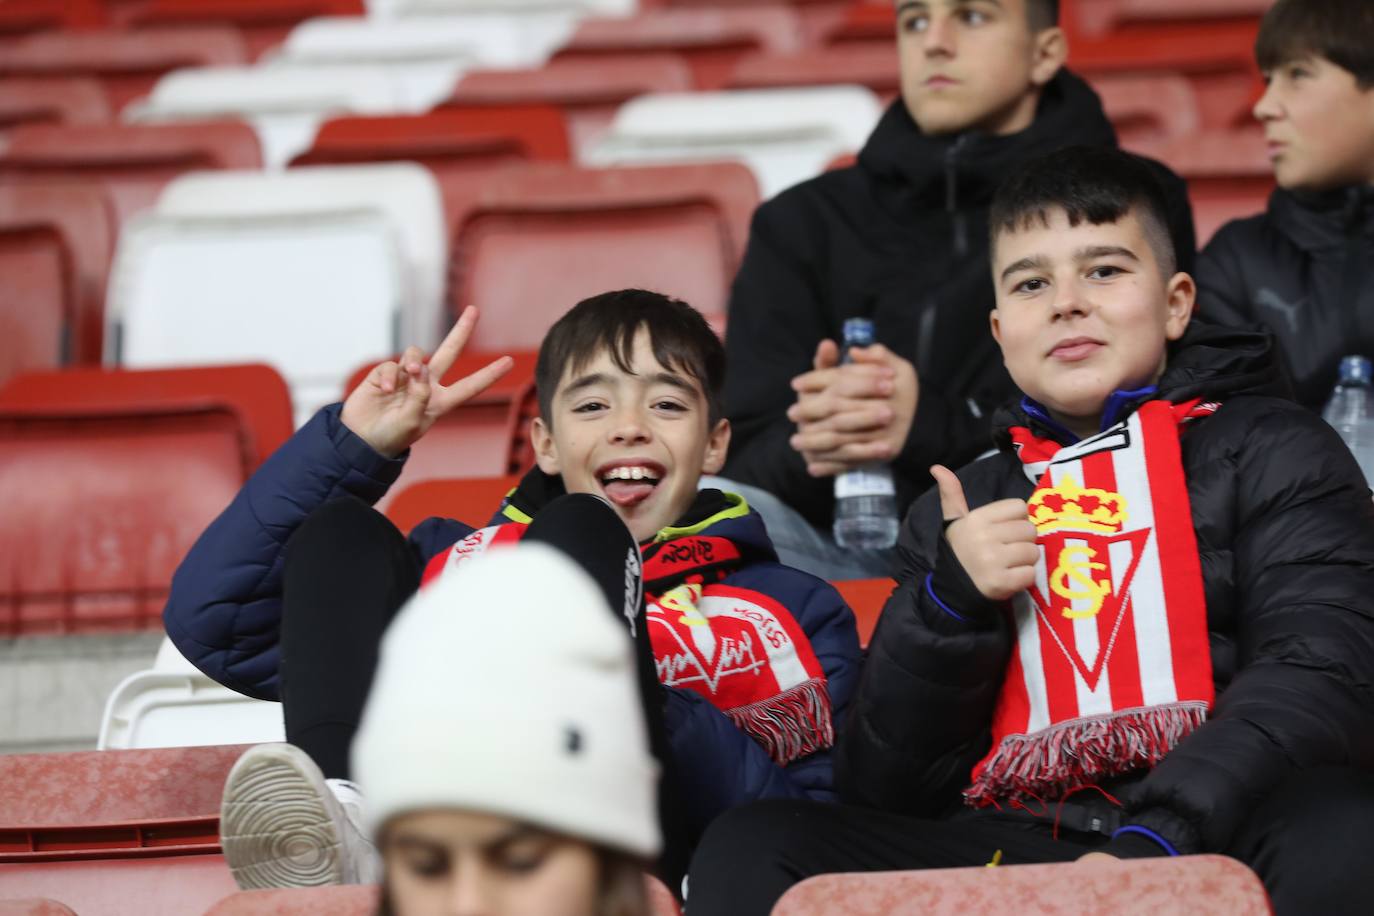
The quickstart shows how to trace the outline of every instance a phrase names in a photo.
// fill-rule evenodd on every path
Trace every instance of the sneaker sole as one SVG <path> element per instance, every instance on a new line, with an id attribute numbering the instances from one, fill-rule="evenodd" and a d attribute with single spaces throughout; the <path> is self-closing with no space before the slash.
<path id="1" fill-rule="evenodd" d="M 226 782 L 221 809 L 221 842 L 226 860 L 240 889 L 306 887 L 342 884 L 345 880 L 338 819 L 327 803 L 333 796 L 307 755 L 288 745 L 263 746 L 245 754 L 233 767 Z"/>

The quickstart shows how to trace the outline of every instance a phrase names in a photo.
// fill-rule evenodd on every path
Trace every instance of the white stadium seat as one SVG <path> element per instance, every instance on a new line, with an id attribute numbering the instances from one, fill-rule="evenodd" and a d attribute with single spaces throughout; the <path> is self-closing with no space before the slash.
<path id="1" fill-rule="evenodd" d="M 475 66 L 517 66 L 524 61 L 512 62 L 506 48 L 500 42 L 489 45 L 470 19 L 453 17 L 394 20 L 372 20 L 359 17 L 327 17 L 308 20 L 297 26 L 269 62 L 273 65 L 314 66 L 364 65 L 382 68 L 391 80 L 393 96 L 409 111 L 425 111 L 447 97 L 465 69 Z"/>
<path id="2" fill-rule="evenodd" d="M 431 172 L 411 162 L 301 167 L 277 173 L 242 171 L 203 172 L 178 178 L 164 190 L 157 203 L 158 214 L 184 217 L 257 216 L 284 217 L 369 212 L 382 216 L 394 231 L 403 266 L 402 289 L 403 308 L 394 331 L 401 345 L 415 344 L 432 351 L 446 331 L 443 314 L 448 258 L 448 244 L 441 192 Z"/>
<path id="3" fill-rule="evenodd" d="M 732 160 L 744 162 L 755 172 L 765 198 L 820 173 L 836 157 L 859 150 L 875 126 L 883 110 L 875 93 L 861 86 L 825 86 L 817 87 L 644 95 L 627 102 L 618 112 L 607 135 L 587 151 L 583 161 L 594 166 Z"/>
<path id="4" fill-rule="evenodd" d="M 128 675 L 111 693 L 104 708 L 97 745 L 98 750 L 264 743 L 285 740 L 281 704 L 253 699 L 226 688 L 202 674 L 178 652 L 169 639 L 163 638 L 153 668 Z"/>
<path id="5" fill-rule="evenodd" d="M 338 114 L 386 114 L 406 111 L 403 101 L 396 96 L 386 70 L 378 66 L 344 65 L 296 67 L 284 65 L 272 67 L 234 67 L 192 68 L 175 71 L 160 79 L 149 96 L 125 109 L 125 120 L 148 122 L 240 118 L 252 124 L 260 138 L 267 168 L 282 168 L 295 156 L 308 148 L 321 121 Z"/>

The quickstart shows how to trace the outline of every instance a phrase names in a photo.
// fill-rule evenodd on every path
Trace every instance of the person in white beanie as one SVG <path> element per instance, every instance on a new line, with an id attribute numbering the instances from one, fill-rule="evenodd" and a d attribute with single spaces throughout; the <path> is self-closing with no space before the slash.
<path id="1" fill-rule="evenodd" d="M 648 913 L 642 872 L 658 853 L 661 841 L 655 800 L 658 771 L 649 743 L 632 642 L 592 578 L 562 552 L 543 543 L 525 543 L 484 555 L 421 591 L 401 610 L 383 640 L 377 672 L 352 749 L 353 774 L 368 796 L 361 818 L 383 862 L 382 913 L 398 916 L 485 914 L 492 916 L 643 916 Z M 264 745 L 242 758 L 261 757 L 257 772 L 297 781 L 303 825 L 338 803 L 309 758 L 287 745 Z M 307 827 L 294 837 L 278 834 L 277 845 L 320 857 L 330 839 Z M 539 582 L 539 589 L 511 589 L 511 582 Z"/>

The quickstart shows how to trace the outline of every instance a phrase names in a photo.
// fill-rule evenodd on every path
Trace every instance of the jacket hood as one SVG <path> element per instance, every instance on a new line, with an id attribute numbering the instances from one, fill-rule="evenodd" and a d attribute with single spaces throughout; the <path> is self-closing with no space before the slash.
<path id="1" fill-rule="evenodd" d="M 1223 402 L 1239 395 L 1267 396 L 1291 399 L 1291 390 L 1282 373 L 1271 336 L 1265 331 L 1219 327 L 1194 319 L 1182 338 L 1170 345 L 1166 369 L 1157 385 L 1131 391 L 1118 391 L 1108 399 L 1102 422 L 1104 429 L 1124 419 L 1141 404 L 1153 398 L 1178 403 L 1198 398 Z M 995 439 L 999 450 L 1010 447 L 1010 426 L 1027 426 L 1040 435 L 1050 436 L 1061 441 L 1072 436 L 1050 417 L 1043 407 L 1026 396 L 1020 402 L 999 410 L 995 420 Z"/>
<path id="2" fill-rule="evenodd" d="M 1337 251 L 1353 239 L 1361 237 L 1374 242 L 1374 186 L 1356 186 L 1321 193 L 1276 190 L 1270 198 L 1269 211 L 1277 229 L 1301 250 L 1309 254 Z"/>
<path id="3" fill-rule="evenodd" d="M 878 179 L 906 185 L 927 202 L 946 206 L 952 197 L 963 203 L 986 203 L 1003 177 L 1019 162 L 1071 145 L 1116 145 L 1116 136 L 1097 95 L 1086 82 L 1063 68 L 1042 92 L 1033 124 L 1024 131 L 1003 137 L 974 131 L 940 136 L 925 135 L 912 119 L 900 97 L 889 108 L 859 155 L 859 165 Z"/>
<path id="4" fill-rule="evenodd" d="M 775 562 L 777 556 L 760 515 L 749 506 L 742 496 L 713 489 L 703 489 L 698 492 L 691 505 L 674 524 L 659 531 L 647 547 L 683 537 L 699 535 L 729 539 L 748 562 Z M 528 524 L 545 505 L 567 492 L 560 477 L 547 474 L 535 466 L 506 497 L 490 524 L 513 522 Z"/>

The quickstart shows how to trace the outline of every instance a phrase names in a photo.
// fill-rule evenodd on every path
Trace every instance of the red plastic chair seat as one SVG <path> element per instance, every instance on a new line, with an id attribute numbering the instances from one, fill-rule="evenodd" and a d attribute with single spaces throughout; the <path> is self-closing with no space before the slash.
<path id="1" fill-rule="evenodd" d="M 284 42 L 291 29 L 306 19 L 329 16 L 362 16 L 366 12 L 363 0 L 144 0 L 115 14 L 114 18 L 122 25 L 142 29 L 148 27 L 231 26 L 242 34 L 249 61 L 256 60 L 263 52 Z"/>
<path id="2" fill-rule="evenodd" d="M 98 184 L 108 191 L 117 223 L 155 204 L 159 192 L 172 179 L 187 172 L 210 169 L 261 169 L 262 157 L 257 135 L 248 124 L 227 121 L 183 124 L 23 125 L 11 131 L 8 144 L 0 149 L 0 182 L 81 182 Z"/>
<path id="3" fill-rule="evenodd" d="M 441 103 L 440 108 L 465 110 L 516 105 L 546 105 L 558 108 L 566 120 L 568 135 L 575 150 L 587 149 L 606 130 L 620 105 L 638 95 L 654 92 L 684 92 L 692 89 L 692 74 L 686 63 L 672 54 L 647 54 L 631 60 L 571 58 L 551 61 L 541 68 L 518 70 L 471 70 L 462 77 L 450 98 Z"/>
<path id="4" fill-rule="evenodd" d="M 413 483 L 398 490 L 384 512 L 400 531 L 408 532 L 429 517 L 440 517 L 454 519 L 476 527 L 484 526 L 493 516 L 506 494 L 519 483 L 520 478 L 516 475 L 455 479 L 430 479 Z"/>
<path id="5" fill-rule="evenodd" d="M 72 910 L 60 902 L 44 898 L 27 898 L 24 899 L 0 900 L 0 916 L 77 916 Z"/>
<path id="6" fill-rule="evenodd" d="M 18 125 L 28 123 L 91 124 L 108 123 L 111 119 L 111 112 L 99 82 L 87 78 L 43 79 L 10 78 L 0 80 L 0 135 Z"/>
<path id="7" fill-rule="evenodd" d="M 100 81 L 112 110 L 118 111 L 133 100 L 147 94 L 161 76 L 175 69 L 187 67 L 236 65 L 245 62 L 244 46 L 237 32 L 226 27 L 127 31 L 51 32 L 26 36 L 8 46 L 0 57 L 0 74 L 32 77 L 91 77 Z"/>
<path id="8" fill-rule="evenodd" d="M 790 889 L 773 909 L 773 916 L 829 916 L 840 912 L 854 916 L 1000 916 L 1009 913 L 1073 913 L 1082 916 L 1151 916 L 1162 913 L 1191 916 L 1267 916 L 1272 912 L 1259 878 L 1241 863 L 1222 856 L 1209 855 L 1158 859 L 970 868 L 862 874 L 835 874 L 811 878 Z"/>
<path id="9" fill-rule="evenodd" d="M 1201 116 L 1193 87 L 1186 77 L 1176 74 L 1106 74 L 1093 78 L 1092 85 L 1102 99 L 1103 105 L 1123 147 L 1131 148 L 1144 143 L 1159 142 L 1193 134 L 1201 129 Z"/>
<path id="10" fill-rule="evenodd" d="M 555 60 L 572 58 L 631 61 L 669 52 L 681 58 L 692 69 L 694 85 L 700 89 L 721 89 L 741 57 L 756 52 L 786 53 L 799 49 L 801 42 L 800 24 L 787 6 L 760 7 L 651 10 L 632 17 L 583 20 L 570 40 L 555 54 Z"/>
<path id="11" fill-rule="evenodd" d="M 900 77 L 898 56 L 895 43 L 890 41 L 844 45 L 785 55 L 759 54 L 746 56 L 739 61 L 727 84 L 727 88 L 743 89 L 840 84 L 858 84 L 872 89 L 887 104 L 900 94 Z"/>
<path id="12" fill-rule="evenodd" d="M 202 913 L 217 901 L 236 891 L 237 887 L 221 855 L 216 854 L 121 860 L 99 860 L 0 864 L 0 886 L 5 894 L 17 897 L 48 897 L 58 900 L 79 914 L 98 914 L 102 916 L 190 916 Z"/>
<path id="13" fill-rule="evenodd" d="M 0 38 L 46 31 L 89 29 L 98 28 L 106 24 L 105 10 L 100 0 L 8 0 L 0 5 Z"/>
<path id="14" fill-rule="evenodd" d="M 470 302 L 485 307 L 472 344 L 474 350 L 499 353 L 537 349 L 547 328 L 579 299 L 612 289 L 640 286 L 681 297 L 722 325 L 728 289 L 738 267 L 758 193 L 754 177 L 743 164 L 724 164 L 586 170 L 545 164 L 502 173 L 473 186 L 465 204 L 453 216 L 450 302 L 455 312 Z"/>

